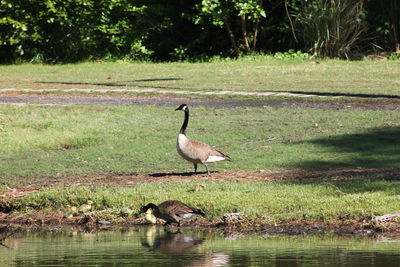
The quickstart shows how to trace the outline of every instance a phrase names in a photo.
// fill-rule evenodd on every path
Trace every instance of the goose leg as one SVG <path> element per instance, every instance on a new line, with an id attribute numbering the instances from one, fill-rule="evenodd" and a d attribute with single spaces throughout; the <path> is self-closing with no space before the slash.
<path id="1" fill-rule="evenodd" d="M 194 163 L 194 173 L 197 173 L 197 164 Z"/>
<path id="2" fill-rule="evenodd" d="M 206 168 L 208 175 L 211 176 L 209 169 L 207 164 L 204 164 Z"/>

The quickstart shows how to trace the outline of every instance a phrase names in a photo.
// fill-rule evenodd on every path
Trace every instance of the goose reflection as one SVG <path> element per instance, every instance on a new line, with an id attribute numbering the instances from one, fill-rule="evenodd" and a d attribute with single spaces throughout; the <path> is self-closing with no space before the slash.
<path id="1" fill-rule="evenodd" d="M 229 263 L 229 255 L 222 253 L 209 253 L 203 257 L 199 257 L 199 258 L 191 262 L 187 267 L 192 267 L 190 266 L 197 267 L 220 267 L 227 266 Z"/>
<path id="2" fill-rule="evenodd" d="M 174 232 L 153 226 L 146 229 L 145 240 L 142 240 L 142 245 L 155 251 L 159 251 L 165 254 L 177 256 L 187 254 L 185 253 L 190 253 L 195 257 L 189 262 L 184 262 L 186 267 L 192 266 L 203 267 L 218 267 L 227 266 L 229 263 L 229 255 L 217 252 L 196 253 L 197 251 L 193 254 L 193 251 L 189 252 L 190 249 L 197 246 L 202 243 L 204 239 L 200 238 L 184 233 L 182 233 L 180 229 L 178 231 Z M 199 251 L 204 251 L 201 247 Z"/>
<path id="3" fill-rule="evenodd" d="M 158 250 L 166 254 L 183 254 L 190 249 L 202 243 L 204 239 L 200 239 L 190 235 L 183 233 L 179 230 L 175 232 L 171 232 L 170 230 L 165 231 L 164 234 L 158 231 L 156 227 L 149 227 L 146 232 L 146 239 L 142 241 L 142 245 L 150 248 L 153 250 Z"/>
<path id="4" fill-rule="evenodd" d="M 18 239 L 14 238 L 9 238 L 12 237 L 15 233 L 14 231 L 10 231 L 7 227 L 3 227 L 1 228 L 0 229 L 0 247 L 10 248 L 12 248 L 4 243 L 8 238 L 8 242 L 7 243 L 11 244 L 15 245 L 14 244 L 18 245 Z"/>

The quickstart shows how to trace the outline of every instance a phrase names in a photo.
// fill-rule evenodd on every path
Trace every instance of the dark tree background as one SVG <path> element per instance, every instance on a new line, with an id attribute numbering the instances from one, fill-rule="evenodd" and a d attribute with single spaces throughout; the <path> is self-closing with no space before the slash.
<path id="1" fill-rule="evenodd" d="M 192 60 L 205 59 L 215 55 L 235 57 L 251 53 L 271 53 L 288 51 L 290 49 L 307 52 L 317 57 L 328 57 L 351 58 L 357 55 L 384 51 L 388 53 L 400 53 L 400 4 L 398 0 L 209 0 L 42 0 L 0 0 L 0 63 L 11 63 L 21 61 L 30 61 L 52 63 L 77 62 L 83 60 L 106 59 L 149 60 L 159 61 L 172 60 Z"/>

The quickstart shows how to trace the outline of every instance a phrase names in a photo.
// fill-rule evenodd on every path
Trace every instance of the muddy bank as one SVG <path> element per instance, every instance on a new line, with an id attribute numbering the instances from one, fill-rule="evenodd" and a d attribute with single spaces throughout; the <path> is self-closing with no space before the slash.
<path id="1" fill-rule="evenodd" d="M 238 99 L 205 98 L 165 96 L 141 96 L 119 95 L 81 95 L 77 94 L 73 95 L 29 94 L 0 94 L 0 103 L 25 104 L 60 105 L 68 104 L 79 105 L 100 105 L 119 106 L 142 105 L 150 105 L 174 107 L 184 103 L 196 107 L 219 108 L 236 108 L 259 107 L 287 108 L 300 109 L 346 110 L 375 110 L 400 111 L 400 99 L 394 98 L 335 98 L 320 100 L 322 99 L 290 98 L 260 98 Z"/>
<path id="2" fill-rule="evenodd" d="M 316 221 L 296 221 L 272 224 L 260 219 L 243 219 L 233 222 L 224 222 L 221 220 L 212 221 L 200 220 L 185 222 L 180 226 L 183 228 L 200 229 L 209 229 L 222 232 L 227 234 L 250 234 L 254 233 L 267 234 L 287 234 L 291 235 L 310 234 L 325 234 L 330 233 L 339 234 L 366 235 L 387 234 L 400 235 L 400 222 L 390 221 L 378 224 L 372 220 L 352 221 L 336 221 L 332 222 Z M 78 216 L 71 218 L 66 218 L 61 214 L 35 214 L 13 215 L 5 213 L 0 213 L 0 228 L 11 228 L 48 229 L 74 228 L 86 231 L 109 230 L 115 230 L 120 228 L 148 226 L 144 218 L 116 218 L 112 220 L 107 220 L 90 216 Z M 163 228 L 163 221 L 158 220 L 156 225 Z M 177 229 L 177 226 L 169 226 L 167 227 Z"/>
<path id="3" fill-rule="evenodd" d="M 116 216 L 111 219 L 97 217 L 95 211 L 89 215 L 82 215 L 65 218 L 65 214 L 61 210 L 51 214 L 39 214 L 34 211 L 27 214 L 14 215 L 11 207 L 8 211 L 6 206 L 14 200 L 39 191 L 43 188 L 66 185 L 91 185 L 119 186 L 128 187 L 143 183 L 152 183 L 161 184 L 177 182 L 192 182 L 199 183 L 207 181 L 220 182 L 249 182 L 253 183 L 275 181 L 330 181 L 364 179 L 368 177 L 391 180 L 400 178 L 400 170 L 396 168 L 337 168 L 333 169 L 308 170 L 304 169 L 253 171 L 242 170 L 238 171 L 214 172 L 211 177 L 204 173 L 197 174 L 189 173 L 158 173 L 120 176 L 122 175 L 101 174 L 82 176 L 73 176 L 59 180 L 49 177 L 38 180 L 31 179 L 31 185 L 25 187 L 8 189 L 0 195 L 0 200 L 3 204 L 0 208 L 0 227 L 12 225 L 23 227 L 80 227 L 90 229 L 111 229 L 115 227 L 125 227 L 146 225 L 145 220 L 137 215 L 130 217 L 120 217 Z M 262 218 L 241 218 L 235 221 L 224 221 L 220 219 L 209 221 L 202 218 L 192 221 L 183 223 L 183 227 L 206 228 L 215 228 L 224 231 L 234 231 L 242 233 L 270 233 L 307 234 L 331 232 L 341 234 L 372 234 L 384 232 L 393 233 L 400 233 L 400 220 L 396 219 L 378 222 L 372 218 L 366 218 L 355 220 L 315 221 L 308 220 L 273 223 L 266 216 Z M 162 225 L 163 221 L 158 221 L 158 225 Z"/>
<path id="4" fill-rule="evenodd" d="M 304 169 L 253 171 L 242 170 L 238 171 L 214 172 L 211 177 L 203 173 L 198 174 L 188 173 L 158 173 L 121 176 L 121 175 L 102 174 L 82 176 L 73 176 L 59 180 L 49 177 L 38 180 L 32 179 L 29 186 L 18 188 L 11 188 L 3 192 L 0 196 L 0 211 L 0 227 L 9 226 L 41 228 L 53 228 L 76 227 L 92 230 L 105 229 L 113 229 L 117 227 L 129 227 L 146 225 L 145 219 L 135 214 L 128 217 L 114 216 L 110 218 L 102 218 L 95 212 L 66 218 L 65 212 L 59 211 L 52 213 L 43 214 L 36 211 L 31 211 L 27 214 L 13 213 L 13 208 L 6 209 L 14 200 L 39 191 L 43 188 L 61 185 L 83 185 L 128 186 L 134 186 L 141 183 L 152 183 L 161 184 L 177 182 L 191 182 L 200 183 L 205 181 L 222 182 L 250 182 L 255 183 L 273 181 L 330 181 L 364 179 L 370 177 L 383 180 L 400 179 L 400 170 L 395 168 L 336 168 L 332 169 L 309 170 Z M 326 221 L 322 219 L 318 221 L 302 220 L 272 223 L 271 217 L 267 215 L 261 218 L 241 218 L 234 220 L 215 219 L 211 221 L 203 218 L 182 222 L 183 227 L 214 229 L 225 232 L 252 233 L 312 234 L 317 233 L 358 234 L 366 234 L 370 235 L 382 233 L 400 234 L 400 221 L 399 217 L 377 220 L 377 218 L 367 217 L 356 220 L 347 219 Z M 162 225 L 163 221 L 158 221 L 157 225 Z"/>

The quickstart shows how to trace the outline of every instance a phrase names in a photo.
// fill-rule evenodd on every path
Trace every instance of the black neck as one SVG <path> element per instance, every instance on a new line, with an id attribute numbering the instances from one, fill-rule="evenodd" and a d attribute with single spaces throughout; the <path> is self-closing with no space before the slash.
<path id="1" fill-rule="evenodd" d="M 185 115 L 184 121 L 182 125 L 179 133 L 184 134 L 185 134 L 186 129 L 188 124 L 189 118 L 189 110 L 187 107 L 184 111 Z"/>

